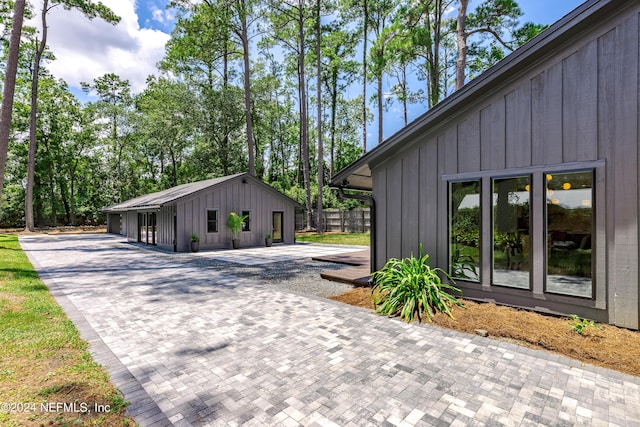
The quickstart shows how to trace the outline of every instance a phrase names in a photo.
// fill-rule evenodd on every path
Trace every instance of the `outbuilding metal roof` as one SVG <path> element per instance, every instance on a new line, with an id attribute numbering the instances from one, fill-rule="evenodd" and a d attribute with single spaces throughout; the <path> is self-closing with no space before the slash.
<path id="1" fill-rule="evenodd" d="M 163 206 L 172 204 L 177 200 L 203 190 L 244 175 L 248 175 L 245 173 L 238 174 L 205 180 L 192 183 L 179 185 L 162 191 L 149 194 L 128 200 L 124 202 L 101 209 L 105 212 L 121 212 L 133 210 L 157 209 Z"/>
<path id="2" fill-rule="evenodd" d="M 224 176 L 219 178 L 207 179 L 203 181 L 193 182 L 189 184 L 184 184 L 164 190 L 127 200 L 128 201 L 120 203 L 101 209 L 105 212 L 121 212 L 146 209 L 156 209 L 166 205 L 170 205 L 177 200 L 202 190 L 222 183 L 246 174 L 240 172 L 239 174 Z"/>

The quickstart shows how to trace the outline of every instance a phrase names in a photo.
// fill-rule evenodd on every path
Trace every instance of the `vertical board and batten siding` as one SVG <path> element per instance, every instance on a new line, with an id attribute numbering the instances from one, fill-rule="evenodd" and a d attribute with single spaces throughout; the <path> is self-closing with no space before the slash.
<path id="1" fill-rule="evenodd" d="M 506 168 L 516 168 L 529 166 L 531 163 L 531 82 L 527 79 L 526 81 L 520 82 L 516 88 L 504 96 L 505 110 L 505 150 Z M 558 158 L 557 163 L 562 163 Z M 461 144 L 467 144 L 464 140 Z"/>
<path id="2" fill-rule="evenodd" d="M 249 179 L 247 183 L 243 183 L 241 179 L 235 179 L 228 182 L 222 183 L 211 189 L 204 191 L 182 200 L 177 203 L 177 239 L 178 251 L 189 251 L 189 239 L 192 232 L 197 234 L 200 238 L 200 250 L 209 249 L 230 248 L 232 237 L 231 233 L 226 224 L 229 213 L 233 211 L 240 215 L 246 210 L 250 211 L 250 225 L 251 231 L 240 231 L 239 238 L 241 247 L 264 245 L 265 235 L 272 232 L 272 212 L 277 211 L 283 212 L 283 242 L 289 244 L 294 242 L 294 230 L 295 210 L 293 202 L 289 203 L 286 199 L 265 188 Z M 218 232 L 207 233 L 207 210 L 218 210 Z"/>
<path id="3" fill-rule="evenodd" d="M 130 241 L 136 242 L 138 237 L 138 216 L 136 211 L 127 211 L 122 214 L 124 219 L 126 216 L 126 221 L 127 225 L 126 230 L 127 236 L 127 240 Z"/>
<path id="4" fill-rule="evenodd" d="M 157 231 L 156 242 L 159 247 L 168 250 L 173 250 L 174 235 L 173 224 L 173 220 L 176 210 L 176 206 L 163 206 L 157 213 L 156 222 L 157 220 Z"/>
<path id="5" fill-rule="evenodd" d="M 402 237 L 402 253 L 412 253 L 417 256 L 419 244 L 419 216 L 414 213 L 419 211 L 418 207 L 419 195 L 419 180 L 413 175 L 411 171 L 419 170 L 419 156 L 412 153 L 403 157 L 401 176 L 402 182 L 402 187 L 407 191 L 399 192 L 402 198 L 401 208 L 402 210 L 401 231 Z"/>
<path id="6" fill-rule="evenodd" d="M 437 255 L 437 243 L 441 234 L 439 228 L 432 226 L 437 222 L 438 214 L 438 201 L 439 197 L 437 185 L 434 184 L 438 182 L 438 145 L 433 139 L 425 144 L 419 147 L 419 173 L 418 177 L 419 187 L 419 200 L 417 209 L 419 220 L 418 242 L 422 243 L 424 252 L 431 255 L 430 264 L 435 266 L 438 262 Z"/>
<path id="7" fill-rule="evenodd" d="M 402 233 L 402 221 L 404 214 L 402 210 L 402 201 L 403 195 L 408 198 L 408 189 L 403 189 L 403 191 L 388 191 L 388 200 L 389 206 L 392 210 L 397 211 L 398 215 L 393 217 L 393 220 L 389 221 L 392 217 L 388 211 L 387 232 L 387 251 L 391 253 L 402 253 L 402 242 L 405 237 Z M 393 163 L 387 170 L 387 190 L 401 188 L 402 184 L 403 162 L 404 158 L 400 157 L 399 161 Z"/>
<path id="8" fill-rule="evenodd" d="M 375 216 L 376 224 L 375 228 L 376 259 L 373 260 L 374 264 L 371 270 L 376 270 L 382 268 L 388 258 L 392 257 L 389 253 L 386 247 L 387 241 L 387 211 L 390 207 L 387 198 L 389 192 L 387 188 L 386 175 L 386 168 L 382 167 L 371 170 L 372 176 L 372 180 L 375 184 L 372 190 L 372 196 L 375 201 L 375 207 L 376 211 Z"/>
<path id="9" fill-rule="evenodd" d="M 457 173 L 457 166 L 458 146 L 456 142 L 457 130 L 455 126 L 452 126 L 444 133 L 437 136 L 438 168 L 438 180 L 434 185 L 438 190 L 438 208 L 437 223 L 432 225 L 438 228 L 437 255 L 435 266 L 444 265 L 448 264 L 448 237 L 447 233 L 448 227 L 448 199 L 447 194 L 448 190 L 447 185 L 442 185 L 440 178 L 442 175 L 453 174 Z"/>
<path id="10" fill-rule="evenodd" d="M 490 287 L 490 277 L 481 277 L 482 285 L 458 283 L 470 294 L 516 304 L 545 308 L 550 311 L 583 314 L 621 326 L 638 329 L 640 317 L 638 262 L 640 191 L 638 183 L 640 159 L 638 128 L 640 25 L 638 4 L 579 34 L 563 40 L 562 45 L 516 75 L 501 78 L 487 94 L 452 110 L 448 118 L 411 135 L 382 161 L 371 164 L 374 197 L 377 205 L 377 257 L 374 268 L 381 268 L 390 257 L 405 257 L 417 252 L 420 243 L 431 256 L 432 266 L 448 267 L 448 185 L 443 176 L 499 175 L 505 168 L 511 174 L 522 168 L 600 161 L 595 177 L 594 209 L 596 224 L 593 244 L 596 251 L 594 284 L 597 296 L 590 302 L 581 302 L 569 297 L 544 295 L 542 284 L 544 265 L 539 262 L 545 251 L 544 220 L 532 217 L 532 250 L 541 254 L 532 268 L 533 291 L 526 296 L 525 292 Z M 544 204 L 544 189 L 539 185 L 532 195 L 532 203 Z M 482 218 L 483 236 L 491 232 L 490 212 L 484 212 Z M 483 259 L 481 273 L 490 270 L 490 260 Z M 542 169 L 532 175 L 534 180 L 543 181 Z M 483 194 L 491 190 L 485 178 L 483 182 Z M 490 242 L 490 237 L 483 237 L 483 243 Z"/>
<path id="11" fill-rule="evenodd" d="M 614 183 L 608 182 L 609 191 L 615 191 L 613 209 L 608 211 L 614 222 L 614 248 L 610 253 L 615 275 L 609 293 L 615 311 L 614 316 L 617 324 L 638 326 L 638 213 L 640 197 L 638 191 L 638 116 L 639 86 L 638 82 L 639 64 L 639 17 L 637 8 L 634 14 L 624 19 L 616 28 L 615 65 L 615 138 L 613 152 Z"/>
<path id="12" fill-rule="evenodd" d="M 481 166 L 482 170 L 493 170 L 502 169 L 506 166 L 505 157 L 505 126 L 496 126 L 496 123 L 504 123 L 505 111 L 505 106 L 504 102 L 494 102 L 482 108 L 480 112 L 480 124 Z"/>
<path id="13" fill-rule="evenodd" d="M 532 116 L 531 120 L 532 136 L 532 164 L 546 164 L 561 163 L 558 159 L 562 159 L 562 144 L 551 144 L 547 141 L 560 141 L 563 134 L 563 101 L 562 92 L 556 89 L 562 86 L 563 70 L 561 62 L 551 66 L 547 69 L 532 78 Z"/>
<path id="14" fill-rule="evenodd" d="M 471 172 L 480 170 L 481 160 L 480 135 L 480 115 L 479 111 L 474 111 L 469 114 L 465 120 L 458 124 L 457 128 L 458 156 L 458 173 Z M 463 141 L 463 146 L 459 145 Z"/>
<path id="15" fill-rule="evenodd" d="M 108 213 L 107 216 L 107 233 L 126 235 L 123 229 L 121 221 L 121 213 Z"/>

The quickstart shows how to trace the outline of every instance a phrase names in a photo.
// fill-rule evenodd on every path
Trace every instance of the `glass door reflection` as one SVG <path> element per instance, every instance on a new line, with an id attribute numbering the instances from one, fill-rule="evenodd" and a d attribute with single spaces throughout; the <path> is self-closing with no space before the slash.
<path id="1" fill-rule="evenodd" d="M 493 272 L 492 277 L 493 284 L 524 289 L 530 289 L 529 259 L 530 233 L 530 202 L 531 180 L 529 176 L 513 177 L 493 180 Z"/>

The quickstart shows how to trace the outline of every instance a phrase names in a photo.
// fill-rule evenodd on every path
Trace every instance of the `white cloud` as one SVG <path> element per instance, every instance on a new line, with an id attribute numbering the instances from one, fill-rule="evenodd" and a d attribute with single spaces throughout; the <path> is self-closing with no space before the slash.
<path id="1" fill-rule="evenodd" d="M 79 87 L 81 82 L 91 82 L 96 78 L 108 73 L 114 73 L 125 79 L 129 80 L 133 91 L 138 92 L 144 89 L 147 76 L 157 73 L 156 64 L 164 56 L 164 46 L 171 36 L 158 30 L 144 28 L 140 28 L 135 10 L 135 0 L 102 0 L 104 4 L 112 9 L 122 20 L 115 27 L 99 18 L 89 20 L 76 10 L 65 10 L 61 7 L 56 7 L 48 13 L 48 26 L 49 30 L 48 45 L 57 59 L 45 65 L 55 76 L 64 79 L 71 87 Z M 38 25 L 39 20 L 37 16 L 30 25 Z M 35 10 L 41 9 L 39 4 Z"/>
<path id="2" fill-rule="evenodd" d="M 167 9 L 165 4 L 163 8 L 158 7 L 157 3 L 149 2 L 149 8 L 153 21 L 163 24 L 167 24 L 172 22 L 176 20 L 176 15 L 175 10 L 171 9 Z"/>
<path id="3" fill-rule="evenodd" d="M 163 11 L 159 9 L 154 7 L 152 10 L 152 16 L 154 20 L 160 22 L 160 23 L 164 23 L 164 15 Z"/>

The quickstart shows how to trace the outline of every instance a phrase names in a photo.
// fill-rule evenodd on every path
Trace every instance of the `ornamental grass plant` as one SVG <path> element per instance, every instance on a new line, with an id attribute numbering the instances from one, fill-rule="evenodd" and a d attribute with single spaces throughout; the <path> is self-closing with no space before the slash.
<path id="1" fill-rule="evenodd" d="M 372 278 L 374 283 L 372 293 L 376 312 L 390 316 L 398 316 L 410 323 L 416 316 L 419 322 L 424 318 L 430 322 L 437 312 L 442 312 L 453 318 L 451 310 L 452 305 L 464 307 L 461 301 L 453 294 L 457 293 L 462 296 L 461 290 L 441 279 L 443 277 L 453 282 L 450 276 L 440 268 L 430 268 L 429 263 L 429 255 L 424 253 L 421 244 L 418 257 L 413 256 L 403 259 L 391 258 L 382 269 L 373 273 Z"/>

